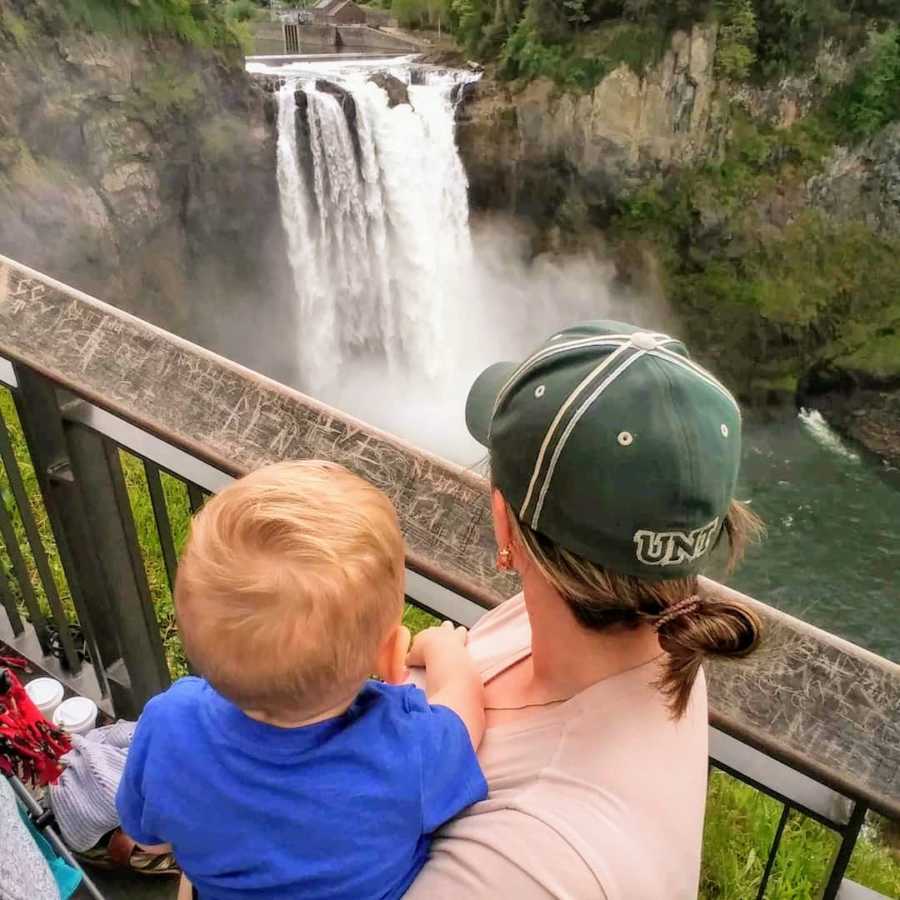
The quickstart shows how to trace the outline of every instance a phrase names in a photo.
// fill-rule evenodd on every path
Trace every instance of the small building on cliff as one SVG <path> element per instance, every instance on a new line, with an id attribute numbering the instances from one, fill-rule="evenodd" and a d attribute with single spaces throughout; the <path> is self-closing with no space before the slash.
<path id="1" fill-rule="evenodd" d="M 314 20 L 318 23 L 324 24 L 339 25 L 366 24 L 367 19 L 365 11 L 351 0 L 320 0 L 312 9 Z"/>

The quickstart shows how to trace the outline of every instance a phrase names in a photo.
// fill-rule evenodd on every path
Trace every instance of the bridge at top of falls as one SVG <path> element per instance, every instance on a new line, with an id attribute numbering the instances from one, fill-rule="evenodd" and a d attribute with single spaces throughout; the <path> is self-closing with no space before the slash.
<path id="1" fill-rule="evenodd" d="M 403 33 L 362 24 L 334 24 L 314 21 L 304 22 L 286 20 L 281 22 L 263 22 L 253 26 L 254 41 L 259 56 L 249 57 L 251 61 L 263 58 L 270 63 L 274 61 L 272 57 L 287 56 L 294 62 L 298 54 L 317 54 L 337 52 L 415 53 L 427 49 L 429 45 Z"/>

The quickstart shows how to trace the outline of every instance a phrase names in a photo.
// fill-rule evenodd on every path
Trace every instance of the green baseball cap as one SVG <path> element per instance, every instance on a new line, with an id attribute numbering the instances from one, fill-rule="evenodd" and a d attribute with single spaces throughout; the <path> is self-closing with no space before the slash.
<path id="1" fill-rule="evenodd" d="M 471 387 L 466 406 L 467 425 L 474 438 L 489 448 L 493 483 L 499 488 L 521 522 L 565 548 L 616 573 L 664 580 L 696 573 L 718 541 L 735 488 L 741 453 L 741 413 L 733 396 L 713 375 L 691 360 L 684 344 L 670 336 L 614 321 L 594 321 L 571 327 L 552 336 L 521 363 L 499 362 L 483 372 Z"/>

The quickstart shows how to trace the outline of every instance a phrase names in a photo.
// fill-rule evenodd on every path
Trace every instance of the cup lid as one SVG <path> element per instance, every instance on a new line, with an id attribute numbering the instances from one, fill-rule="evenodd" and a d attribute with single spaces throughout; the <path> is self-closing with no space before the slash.
<path id="1" fill-rule="evenodd" d="M 54 712 L 53 719 L 55 724 L 67 729 L 76 729 L 95 719 L 98 711 L 97 705 L 90 698 L 80 697 L 73 697 L 64 701 Z"/>
<path id="2" fill-rule="evenodd" d="M 64 689 L 61 683 L 52 678 L 42 677 L 33 680 L 25 685 L 25 689 L 28 696 L 37 707 L 47 707 L 58 703 L 62 700 Z"/>

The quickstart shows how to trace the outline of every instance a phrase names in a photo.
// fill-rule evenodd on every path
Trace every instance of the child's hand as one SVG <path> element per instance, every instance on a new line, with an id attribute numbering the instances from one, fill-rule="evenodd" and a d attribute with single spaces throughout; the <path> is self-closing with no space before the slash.
<path id="1" fill-rule="evenodd" d="M 458 652 L 459 648 L 465 648 L 468 633 L 466 628 L 454 626 L 452 622 L 444 621 L 442 625 L 428 628 L 416 635 L 407 658 L 407 666 L 412 667 L 423 667 L 427 665 L 427 658 L 437 652 Z"/>
<path id="2" fill-rule="evenodd" d="M 439 627 L 428 628 L 417 635 L 407 657 L 407 665 L 411 667 L 425 667 L 426 691 L 430 705 L 449 707 L 459 715 L 467 729 L 474 748 L 478 748 L 484 733 L 485 721 L 483 687 L 481 677 L 466 647 L 468 631 L 462 627 L 456 627 L 450 622 L 445 622 Z"/>

